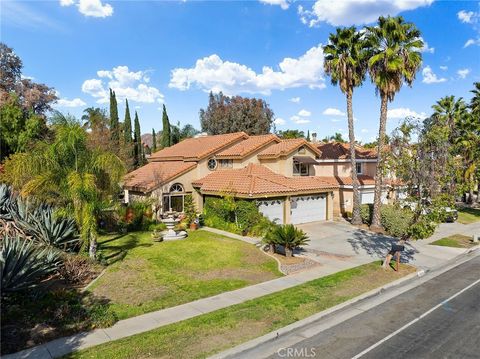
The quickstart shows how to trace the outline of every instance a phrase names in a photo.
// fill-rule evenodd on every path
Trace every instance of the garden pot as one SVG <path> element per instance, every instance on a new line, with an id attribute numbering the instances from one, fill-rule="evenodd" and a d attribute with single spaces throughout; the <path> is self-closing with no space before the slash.
<path id="1" fill-rule="evenodd" d="M 190 226 L 190 230 L 193 231 L 197 230 L 198 226 L 196 223 L 191 223 Z"/>

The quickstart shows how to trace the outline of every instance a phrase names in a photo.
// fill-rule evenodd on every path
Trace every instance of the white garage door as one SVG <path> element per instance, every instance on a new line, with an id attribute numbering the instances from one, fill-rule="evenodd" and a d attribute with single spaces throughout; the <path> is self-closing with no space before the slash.
<path id="1" fill-rule="evenodd" d="M 305 223 L 323 220 L 326 220 L 326 214 L 327 210 L 326 203 L 326 194 L 316 195 L 294 197 L 291 198 L 291 223 L 296 224 Z"/>
<path id="2" fill-rule="evenodd" d="M 363 191 L 361 193 L 361 204 L 369 204 L 374 203 L 374 192 L 372 191 L 367 192 Z"/>
<path id="3" fill-rule="evenodd" d="M 361 191 L 361 204 L 373 204 L 374 202 L 374 192 L 372 191 Z M 386 191 L 382 191 L 381 197 L 381 201 L 384 205 L 385 204 L 388 202 L 388 198 L 387 197 L 388 193 Z"/>
<path id="4" fill-rule="evenodd" d="M 270 200 L 263 200 L 258 202 L 259 210 L 262 214 L 272 221 L 274 221 L 278 224 L 284 224 L 284 200 L 276 199 Z"/>

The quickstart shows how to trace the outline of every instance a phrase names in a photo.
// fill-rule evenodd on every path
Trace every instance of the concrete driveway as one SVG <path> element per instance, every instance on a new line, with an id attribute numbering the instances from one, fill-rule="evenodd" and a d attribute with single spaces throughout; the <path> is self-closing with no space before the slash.
<path id="1" fill-rule="evenodd" d="M 395 239 L 391 237 L 370 232 L 353 226 L 346 222 L 326 221 L 303 224 L 297 226 L 305 231 L 309 237 L 310 244 L 298 252 L 323 264 L 335 266 L 339 268 L 349 267 L 353 264 L 357 265 L 371 262 L 377 260 L 384 259 Z M 463 249 L 427 245 L 430 241 L 424 241 L 415 241 L 407 246 L 401 257 L 402 262 L 412 264 L 422 268 L 429 268 L 441 262 L 452 258 L 463 252 Z"/>

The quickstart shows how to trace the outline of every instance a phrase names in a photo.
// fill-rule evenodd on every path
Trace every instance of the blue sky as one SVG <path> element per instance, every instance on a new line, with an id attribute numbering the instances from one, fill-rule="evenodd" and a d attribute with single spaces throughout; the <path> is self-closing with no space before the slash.
<path id="1" fill-rule="evenodd" d="M 388 129 L 392 130 L 404 115 L 428 116 L 432 104 L 442 96 L 453 95 L 469 99 L 473 81 L 480 81 L 480 3 L 472 1 L 393 0 L 389 1 L 356 0 L 342 1 L 292 1 L 288 0 L 238 1 L 118 1 L 100 0 L 12 1 L 1 1 L 1 41 L 14 48 L 24 63 L 24 75 L 54 87 L 61 99 L 55 108 L 80 117 L 84 108 L 90 106 L 108 107 L 107 96 L 109 86 L 115 89 L 121 105 L 119 111 L 123 119 L 123 98 L 128 97 L 131 110 L 138 110 L 143 133 L 161 129 L 161 105 L 165 103 L 172 123 L 191 124 L 199 128 L 198 111 L 207 104 L 209 90 L 221 90 L 230 95 L 262 97 L 269 103 L 277 118 L 277 129 L 299 129 L 318 133 L 319 138 L 337 131 L 346 134 L 345 99 L 338 88 L 332 86 L 322 70 L 323 55 L 320 49 L 336 26 L 369 24 L 380 15 L 401 15 L 416 24 L 428 46 L 423 53 L 424 61 L 412 89 L 405 86 L 390 105 Z M 379 101 L 369 79 L 354 95 L 356 137 L 365 142 L 375 139 L 378 129 Z"/>

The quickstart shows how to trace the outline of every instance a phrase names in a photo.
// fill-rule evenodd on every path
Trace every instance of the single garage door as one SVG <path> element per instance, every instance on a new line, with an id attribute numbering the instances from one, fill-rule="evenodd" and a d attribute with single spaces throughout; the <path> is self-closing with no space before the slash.
<path id="1" fill-rule="evenodd" d="M 327 211 L 326 200 L 326 194 L 319 195 L 315 195 L 294 197 L 291 198 L 291 223 L 296 224 L 312 222 L 317 221 L 326 220 L 327 216 L 326 215 Z"/>
<path id="2" fill-rule="evenodd" d="M 374 192 L 372 191 L 362 191 L 361 194 L 361 204 L 373 204 L 374 202 Z M 381 201 L 384 205 L 385 204 L 388 202 L 387 194 L 389 194 L 385 191 L 382 191 L 381 197 Z"/>
<path id="3" fill-rule="evenodd" d="M 259 210 L 262 214 L 272 221 L 274 221 L 278 224 L 284 224 L 284 200 L 278 199 L 272 199 L 270 200 L 263 200 L 257 202 Z"/>
<path id="4" fill-rule="evenodd" d="M 363 191 L 361 193 L 361 204 L 369 204 L 374 203 L 374 192 L 372 191 L 367 191 L 369 192 Z"/>

